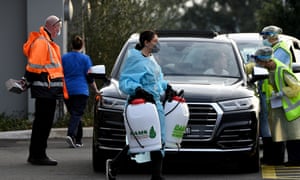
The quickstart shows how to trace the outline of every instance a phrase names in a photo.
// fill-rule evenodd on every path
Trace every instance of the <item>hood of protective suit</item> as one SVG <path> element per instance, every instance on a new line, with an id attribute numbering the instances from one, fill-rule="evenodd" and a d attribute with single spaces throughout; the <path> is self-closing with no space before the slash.
<path id="1" fill-rule="evenodd" d="M 164 92 L 164 88 L 165 90 L 168 82 L 163 79 L 163 75 L 160 66 L 156 62 L 153 56 L 148 57 L 144 57 L 141 52 L 135 49 L 129 51 L 128 58 L 125 63 L 121 74 L 119 83 L 121 91 L 125 93 L 125 94 L 134 95 L 136 87 L 141 87 L 148 92 L 152 94 L 154 98 L 159 99 L 161 94 Z"/>
<path id="2" fill-rule="evenodd" d="M 40 28 L 40 32 L 31 32 L 29 35 L 28 39 L 26 43 L 24 43 L 23 47 L 23 51 L 24 55 L 28 57 L 29 56 L 31 44 L 40 36 L 44 36 L 47 40 L 50 40 L 50 38 L 46 31 L 45 31 L 43 26 L 41 27 Z"/>

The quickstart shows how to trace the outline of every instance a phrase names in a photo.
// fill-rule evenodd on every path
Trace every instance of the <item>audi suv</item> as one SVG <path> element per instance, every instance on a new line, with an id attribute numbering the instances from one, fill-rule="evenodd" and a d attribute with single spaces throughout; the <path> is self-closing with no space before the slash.
<path id="1" fill-rule="evenodd" d="M 198 156 L 208 153 L 212 156 L 219 154 L 226 157 L 231 158 L 246 170 L 254 172 L 259 170 L 258 116 L 259 102 L 256 93 L 254 84 L 249 76 L 245 73 L 243 59 L 235 42 L 229 39 L 220 39 L 216 38 L 216 34 L 212 32 L 194 32 L 158 31 L 159 41 L 162 49 L 157 53 L 153 53 L 153 55 L 161 67 L 165 77 L 176 91 L 184 90 L 184 97 L 188 105 L 190 116 L 182 141 L 180 148 L 166 148 L 166 158 L 176 162 L 177 160 L 176 156 L 192 155 L 191 161 Z M 96 172 L 104 169 L 106 159 L 114 157 L 126 144 L 125 129 L 123 115 L 123 111 L 127 96 L 119 90 L 119 84 L 118 82 L 122 68 L 127 58 L 129 50 L 135 47 L 139 37 L 139 34 L 133 34 L 124 45 L 117 58 L 111 73 L 107 78 L 101 90 L 101 95 L 96 98 L 95 105 L 94 123 L 93 132 L 93 167 Z M 217 71 L 213 73 L 206 73 L 208 69 L 213 69 L 221 64 L 224 71 Z M 221 59 L 218 54 L 222 54 L 221 58 L 222 63 L 215 63 Z M 220 73 L 225 71 L 228 73 Z"/>

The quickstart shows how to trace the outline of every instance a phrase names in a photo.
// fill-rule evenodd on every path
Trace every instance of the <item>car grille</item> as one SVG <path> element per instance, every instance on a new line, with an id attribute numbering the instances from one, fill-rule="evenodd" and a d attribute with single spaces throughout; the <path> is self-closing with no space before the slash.
<path id="1" fill-rule="evenodd" d="M 187 139 L 208 140 L 211 138 L 213 133 L 216 126 L 217 117 L 217 113 L 215 109 L 210 105 L 202 104 L 189 104 L 188 107 L 189 107 L 190 117 L 189 122 L 184 138 Z"/>
<path id="2" fill-rule="evenodd" d="M 126 133 L 123 118 L 122 111 L 111 111 L 102 109 L 101 111 L 101 108 L 99 112 L 98 110 L 98 122 L 99 124 L 97 125 L 98 131 L 97 129 L 98 136 L 97 134 L 97 139 L 101 148 L 105 148 L 108 149 L 113 148 L 113 149 L 117 148 L 121 148 L 125 146 L 125 135 Z"/>
<path id="3" fill-rule="evenodd" d="M 222 125 L 219 131 L 220 132 L 216 139 L 217 144 L 223 148 L 223 149 L 230 148 L 238 148 L 253 147 L 257 142 L 257 131 L 258 127 L 257 120 L 255 116 L 255 113 L 243 112 L 245 113 L 239 113 L 224 115 L 222 119 Z"/>
<path id="4" fill-rule="evenodd" d="M 234 112 L 230 114 L 225 114 L 216 103 L 206 104 L 188 103 L 190 114 L 190 118 L 181 145 L 181 149 L 217 149 L 222 150 L 238 148 L 252 148 L 257 140 L 257 120 L 254 111 Z M 125 144 L 125 133 L 126 135 L 123 119 L 122 111 L 99 110 L 98 113 L 98 120 L 100 120 L 98 127 L 98 137 L 97 137 L 100 147 L 106 149 L 121 149 Z"/>
<path id="5" fill-rule="evenodd" d="M 218 105 L 213 103 L 214 104 L 188 104 L 189 109 L 190 113 L 190 117 L 188 125 L 181 144 L 182 149 L 186 148 L 197 149 L 195 148 L 220 149 L 247 148 L 252 147 L 255 143 L 257 139 L 257 122 L 254 116 L 254 112 L 235 112 L 231 114 L 223 114 L 223 112 Z"/>

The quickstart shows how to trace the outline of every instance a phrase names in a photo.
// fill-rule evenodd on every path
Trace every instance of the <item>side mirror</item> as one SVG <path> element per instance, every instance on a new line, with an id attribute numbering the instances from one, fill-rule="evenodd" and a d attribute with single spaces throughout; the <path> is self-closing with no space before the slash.
<path id="1" fill-rule="evenodd" d="M 97 79 L 106 79 L 105 65 L 96 65 L 91 67 L 89 72 L 88 73 L 89 76 L 94 78 Z"/>
<path id="2" fill-rule="evenodd" d="M 256 67 L 256 66 L 253 68 L 252 77 L 251 81 L 254 82 L 258 80 L 260 80 L 267 79 L 269 75 L 269 73 L 267 69 L 260 67 Z"/>

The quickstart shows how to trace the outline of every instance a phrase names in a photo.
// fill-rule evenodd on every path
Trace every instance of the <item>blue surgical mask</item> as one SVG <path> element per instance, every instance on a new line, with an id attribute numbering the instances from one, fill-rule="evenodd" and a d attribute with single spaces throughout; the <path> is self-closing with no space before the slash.
<path id="1" fill-rule="evenodd" d="M 160 43 L 158 42 L 153 46 L 152 53 L 158 53 L 160 50 Z"/>
<path id="2" fill-rule="evenodd" d="M 57 34 L 57 36 L 60 36 L 61 34 L 61 30 L 59 30 Z"/>
<path id="3" fill-rule="evenodd" d="M 266 46 L 272 47 L 272 44 L 267 40 L 269 39 L 263 39 L 263 45 Z"/>

